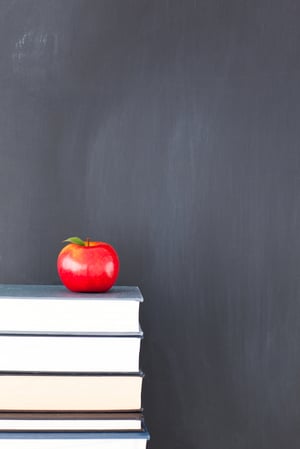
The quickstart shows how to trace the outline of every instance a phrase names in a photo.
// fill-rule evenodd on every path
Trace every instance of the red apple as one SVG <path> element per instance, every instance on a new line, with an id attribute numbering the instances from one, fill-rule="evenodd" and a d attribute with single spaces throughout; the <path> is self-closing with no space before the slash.
<path id="1" fill-rule="evenodd" d="M 119 261 L 118 254 L 112 246 L 107 243 L 91 241 L 88 239 L 84 241 L 77 237 L 72 237 L 64 241 L 70 243 L 61 250 L 58 256 L 57 263 L 58 273 L 63 284 L 70 290 L 76 292 L 104 292 L 110 289 L 116 281 L 119 271 Z"/>

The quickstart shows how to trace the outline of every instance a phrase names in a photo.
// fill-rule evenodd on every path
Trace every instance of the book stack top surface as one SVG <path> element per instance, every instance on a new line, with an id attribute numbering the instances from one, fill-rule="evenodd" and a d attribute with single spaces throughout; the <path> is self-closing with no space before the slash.
<path id="1" fill-rule="evenodd" d="M 47 298 L 60 299 L 69 298 L 78 300 L 82 299 L 97 300 L 132 300 L 142 302 L 143 300 L 140 290 L 137 286 L 113 286 L 108 292 L 102 293 L 82 293 L 78 292 L 74 293 L 68 290 L 63 285 L 53 285 L 7 284 L 0 284 L 0 291 L 1 299 L 5 298 L 5 297 L 14 299 L 19 298 L 23 299 L 26 298 L 32 299 L 41 298 Z"/>

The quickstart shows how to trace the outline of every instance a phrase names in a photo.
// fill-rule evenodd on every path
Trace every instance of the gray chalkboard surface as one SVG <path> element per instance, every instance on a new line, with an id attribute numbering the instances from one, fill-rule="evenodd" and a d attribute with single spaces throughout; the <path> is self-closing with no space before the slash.
<path id="1" fill-rule="evenodd" d="M 298 449 L 300 444 L 300 311 L 299 290 L 300 268 L 300 152 L 299 24 L 300 2 L 278 0 L 184 0 L 0 0 L 0 283 L 59 284 L 55 260 L 65 238 L 75 235 L 111 242 L 119 252 L 121 263 L 119 285 L 140 285 L 145 299 L 140 315 L 144 332 L 141 369 L 146 372 L 143 395 L 146 419 L 151 434 L 150 449 L 283 449 Z"/>

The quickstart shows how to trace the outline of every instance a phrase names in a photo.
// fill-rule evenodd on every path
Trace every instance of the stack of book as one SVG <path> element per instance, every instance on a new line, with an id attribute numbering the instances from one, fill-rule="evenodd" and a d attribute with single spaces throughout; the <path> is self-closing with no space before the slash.
<path id="1" fill-rule="evenodd" d="M 139 324 L 139 306 L 143 299 L 139 288 L 115 286 L 105 294 L 90 294 L 72 293 L 61 286 L 39 285 L 0 285 L 0 448 L 8 449 L 145 449 L 149 434 L 145 428 L 141 406 L 141 396 L 143 373 L 139 371 L 139 357 L 142 334 Z"/>

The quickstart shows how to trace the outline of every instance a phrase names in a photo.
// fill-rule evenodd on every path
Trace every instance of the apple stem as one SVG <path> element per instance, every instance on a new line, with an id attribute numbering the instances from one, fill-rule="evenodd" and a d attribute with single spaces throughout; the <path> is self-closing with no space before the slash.
<path id="1" fill-rule="evenodd" d="M 86 238 L 87 244 L 88 248 L 90 245 L 90 238 L 88 237 Z"/>

